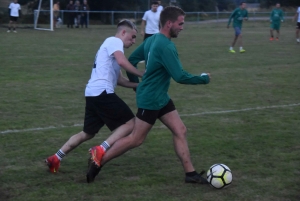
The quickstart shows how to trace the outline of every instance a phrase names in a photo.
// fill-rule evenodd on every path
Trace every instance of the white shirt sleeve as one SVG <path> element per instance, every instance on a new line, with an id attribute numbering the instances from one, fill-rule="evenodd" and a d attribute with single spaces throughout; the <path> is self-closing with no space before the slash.
<path id="1" fill-rule="evenodd" d="M 111 38 L 110 44 L 106 47 L 107 49 L 108 55 L 112 56 L 111 55 L 115 52 L 118 51 L 122 51 L 120 52 L 124 53 L 123 46 L 123 41 L 121 39 L 114 37 L 115 38 Z"/>
<path id="2" fill-rule="evenodd" d="M 145 12 L 143 17 L 142 20 L 147 21 L 148 17 L 148 12 Z"/>

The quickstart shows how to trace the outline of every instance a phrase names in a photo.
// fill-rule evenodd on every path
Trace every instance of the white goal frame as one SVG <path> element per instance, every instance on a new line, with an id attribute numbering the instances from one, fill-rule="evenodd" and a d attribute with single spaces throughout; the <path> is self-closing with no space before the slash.
<path id="1" fill-rule="evenodd" d="M 53 13 L 53 0 L 50 0 L 50 26 L 49 30 L 48 28 L 38 28 L 37 25 L 39 17 L 39 16 L 41 9 L 41 5 L 43 0 L 39 0 L 39 4 L 38 9 L 34 11 L 35 16 L 34 23 L 34 29 L 39 30 L 54 31 Z"/>

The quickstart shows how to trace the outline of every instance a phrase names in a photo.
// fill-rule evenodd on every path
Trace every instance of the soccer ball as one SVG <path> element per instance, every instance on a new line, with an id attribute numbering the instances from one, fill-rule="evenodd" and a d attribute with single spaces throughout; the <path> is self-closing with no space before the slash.
<path id="1" fill-rule="evenodd" d="M 215 164 L 211 166 L 207 172 L 207 180 L 210 184 L 211 186 L 215 188 L 220 189 L 224 188 L 231 184 L 232 180 L 232 173 L 228 166 L 227 166 L 223 164 Z"/>

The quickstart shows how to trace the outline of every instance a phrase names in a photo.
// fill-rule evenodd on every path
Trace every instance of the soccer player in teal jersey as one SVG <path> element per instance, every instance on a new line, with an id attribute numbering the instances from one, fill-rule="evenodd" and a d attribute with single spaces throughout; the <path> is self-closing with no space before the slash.
<path id="1" fill-rule="evenodd" d="M 138 86 L 136 93 L 138 109 L 134 128 L 131 134 L 116 141 L 106 153 L 100 158 L 96 158 L 101 161 L 101 166 L 98 168 L 95 162 L 91 160 L 87 174 L 87 182 L 92 182 L 100 170 L 102 166 L 112 159 L 124 153 L 133 148 L 140 146 L 155 123 L 158 118 L 166 127 L 170 129 L 173 135 L 173 140 L 175 151 L 181 162 L 185 173 L 185 183 L 191 183 L 208 184 L 207 179 L 201 176 L 205 172 L 197 173 L 192 163 L 186 137 L 187 135 L 187 130 L 178 113 L 173 102 L 168 95 L 168 90 L 170 86 L 171 77 L 177 82 L 183 84 L 208 84 L 210 80 L 210 73 L 203 73 L 200 75 L 193 75 L 183 70 L 175 45 L 170 38 L 176 38 L 183 27 L 185 14 L 183 10 L 178 7 L 170 6 L 161 11 L 160 20 L 161 27 L 160 32 L 146 39 L 129 57 L 129 61 L 135 66 L 142 60 L 145 60 L 146 66 L 146 70 L 141 82 Z M 129 76 L 130 81 L 136 80 Z"/>
<path id="2" fill-rule="evenodd" d="M 242 38 L 242 34 L 241 32 L 243 20 L 248 20 L 248 11 L 244 8 L 246 8 L 246 4 L 245 2 L 241 2 L 240 6 L 233 11 L 229 19 L 227 26 L 228 29 L 229 27 L 229 26 L 233 18 L 233 27 L 235 31 L 235 36 L 231 46 L 228 52 L 235 53 L 235 51 L 233 48 L 238 39 L 239 40 L 240 48 L 240 53 L 244 53 L 245 51 L 242 46 L 243 46 Z"/>
<path id="3" fill-rule="evenodd" d="M 283 12 L 280 8 L 280 3 L 277 3 L 275 9 L 273 9 L 270 16 L 270 20 L 271 24 L 270 27 L 270 41 L 273 41 L 274 39 L 273 30 L 276 30 L 277 33 L 276 40 L 279 40 L 280 30 L 280 26 L 284 19 L 283 18 Z"/>

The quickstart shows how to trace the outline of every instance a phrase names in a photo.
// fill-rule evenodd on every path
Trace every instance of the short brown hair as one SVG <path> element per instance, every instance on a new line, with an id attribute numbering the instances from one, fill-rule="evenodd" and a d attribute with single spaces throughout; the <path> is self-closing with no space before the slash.
<path id="1" fill-rule="evenodd" d="M 128 28 L 136 30 L 138 33 L 138 31 L 135 24 L 131 21 L 126 19 L 122 20 L 118 23 L 117 28 L 121 27 L 122 26 L 128 27 Z"/>
<path id="2" fill-rule="evenodd" d="M 160 18 L 160 23 L 162 28 L 169 19 L 171 21 L 174 22 L 178 19 L 179 16 L 185 16 L 185 12 L 180 8 L 176 6 L 169 6 L 165 8 L 161 11 Z"/>

